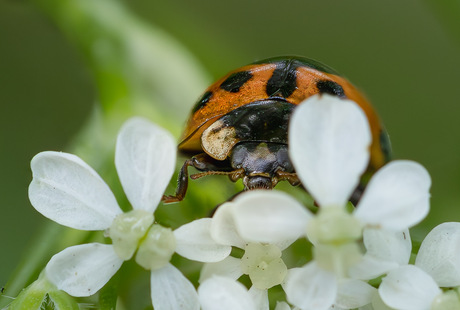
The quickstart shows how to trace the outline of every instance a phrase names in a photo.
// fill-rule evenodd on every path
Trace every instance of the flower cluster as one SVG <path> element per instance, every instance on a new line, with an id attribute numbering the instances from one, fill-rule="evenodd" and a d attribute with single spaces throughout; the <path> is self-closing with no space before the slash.
<path id="1" fill-rule="evenodd" d="M 151 271 L 151 289 L 152 303 L 156 309 L 181 309 L 185 303 L 191 309 L 199 309 L 198 299 L 194 286 L 179 270 L 170 263 L 171 256 L 176 253 L 190 259 L 202 262 L 217 262 L 229 255 L 231 248 L 214 242 L 209 233 L 210 219 L 200 219 L 180 227 L 173 231 L 154 222 L 154 212 L 173 173 L 175 162 L 175 143 L 169 133 L 143 119 L 134 118 L 125 123 L 118 136 L 116 148 L 115 163 L 121 183 L 133 210 L 123 213 L 109 188 L 93 169 L 75 155 L 55 152 L 44 152 L 35 156 L 32 161 L 33 180 L 29 188 L 29 197 L 34 207 L 45 216 L 65 226 L 85 230 L 104 230 L 106 235 L 111 238 L 113 244 L 92 243 L 70 247 L 52 257 L 45 269 L 47 278 L 58 288 L 74 296 L 91 296 L 105 285 L 121 266 L 123 262 L 130 259 L 135 255 L 135 261 L 144 268 Z"/>
<path id="2" fill-rule="evenodd" d="M 54 152 L 39 153 L 32 161 L 33 179 L 29 189 L 29 196 L 34 208 L 47 217 L 65 226 L 83 230 L 103 230 L 112 244 L 92 243 L 70 247 L 52 257 L 45 270 L 46 278 L 57 288 L 73 296 L 90 296 L 103 287 L 127 259 L 134 258 L 137 263 L 151 273 L 151 298 L 155 310 L 176 309 L 267 310 L 276 306 L 275 310 L 300 309 L 304 310 L 353 309 L 460 309 L 460 223 L 445 223 L 435 228 L 422 243 L 414 264 L 410 264 L 412 246 L 408 229 L 421 221 L 429 211 L 430 176 L 420 164 L 405 160 L 392 161 L 375 173 L 369 182 L 357 206 L 351 210 L 347 205 L 369 163 L 371 135 L 365 114 L 354 102 L 327 95 L 310 97 L 297 108 L 291 118 L 289 132 L 289 152 L 296 172 L 303 185 L 319 206 L 316 214 L 285 192 L 258 190 L 245 192 L 219 206 L 212 218 L 198 219 L 173 230 L 155 222 L 154 213 L 174 171 L 175 149 L 173 138 L 162 129 L 141 118 L 130 119 L 122 128 L 117 139 L 115 162 L 121 183 L 133 210 L 123 213 L 110 189 L 91 167 L 74 155 Z M 174 252 L 192 261 L 203 262 L 198 289 L 170 261 Z M 286 259 L 285 252 L 300 238 L 311 243 L 312 259 L 305 264 L 296 264 Z M 284 297 L 277 301 L 269 295 L 273 287 L 281 288 Z"/>

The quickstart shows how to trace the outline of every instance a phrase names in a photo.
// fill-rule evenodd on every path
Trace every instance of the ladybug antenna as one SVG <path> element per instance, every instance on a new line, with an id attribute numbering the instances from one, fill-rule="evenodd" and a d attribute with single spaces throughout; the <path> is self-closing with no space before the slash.
<path id="1" fill-rule="evenodd" d="M 236 169 L 238 170 L 228 171 L 208 171 L 191 175 L 190 176 L 191 179 L 195 180 L 202 177 L 210 175 L 229 175 L 232 181 L 236 181 L 238 179 L 243 175 L 244 171 L 244 169 Z"/>

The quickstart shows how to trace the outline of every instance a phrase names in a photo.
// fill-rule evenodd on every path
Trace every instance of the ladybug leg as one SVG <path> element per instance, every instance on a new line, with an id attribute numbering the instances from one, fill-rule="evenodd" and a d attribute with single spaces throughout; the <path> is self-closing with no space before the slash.
<path id="1" fill-rule="evenodd" d="M 165 203 L 170 203 L 182 201 L 184 199 L 188 186 L 188 166 L 193 166 L 193 162 L 194 158 L 192 158 L 185 161 L 179 173 L 177 184 L 176 192 L 174 196 L 170 195 L 163 195 L 162 200 Z"/>
<path id="2" fill-rule="evenodd" d="M 183 200 L 186 194 L 188 186 L 188 180 L 189 176 L 188 171 L 188 167 L 191 166 L 199 170 L 205 172 L 196 174 L 190 176 L 193 180 L 203 176 L 214 174 L 230 174 L 231 172 L 220 171 L 216 170 L 219 169 L 206 153 L 202 153 L 195 156 L 185 161 L 179 173 L 176 191 L 175 195 L 164 195 L 161 200 L 165 203 L 170 203 L 179 202 Z"/>
<path id="3" fill-rule="evenodd" d="M 352 206 L 356 206 L 361 198 L 365 189 L 365 185 L 361 184 L 359 184 L 354 191 L 351 197 L 350 198 L 350 202 L 354 205 Z"/>
<path id="4" fill-rule="evenodd" d="M 228 174 L 229 175 L 229 179 L 233 182 L 235 182 L 239 179 L 244 177 L 243 176 L 245 175 L 245 170 L 244 168 L 240 168 L 240 169 L 235 170 Z M 233 199 L 233 198 L 234 197 L 230 198 Z"/>
<path id="5" fill-rule="evenodd" d="M 276 178 L 278 181 L 285 180 L 289 182 L 292 186 L 298 186 L 300 183 L 300 181 L 296 173 L 286 172 L 281 170 L 277 170 L 275 174 L 276 174 Z"/>

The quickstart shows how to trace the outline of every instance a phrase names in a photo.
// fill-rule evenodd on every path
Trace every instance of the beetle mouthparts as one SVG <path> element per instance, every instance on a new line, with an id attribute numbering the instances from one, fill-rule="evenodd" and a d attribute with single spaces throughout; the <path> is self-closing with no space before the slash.
<path id="1" fill-rule="evenodd" d="M 245 190 L 264 189 L 272 189 L 273 187 L 272 181 L 271 178 L 262 176 L 253 176 L 248 178 L 244 185 L 245 185 Z"/>

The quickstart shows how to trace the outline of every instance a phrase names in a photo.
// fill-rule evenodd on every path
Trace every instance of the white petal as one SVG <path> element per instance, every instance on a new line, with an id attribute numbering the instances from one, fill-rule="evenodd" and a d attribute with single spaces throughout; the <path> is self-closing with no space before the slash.
<path id="1" fill-rule="evenodd" d="M 338 287 L 335 275 L 318 267 L 314 261 L 301 268 L 295 268 L 289 270 L 283 287 L 287 297 L 288 302 L 304 310 L 327 310 L 335 302 Z"/>
<path id="2" fill-rule="evenodd" d="M 211 235 L 214 240 L 219 243 L 225 245 L 235 246 L 243 249 L 246 242 L 241 238 L 236 229 L 232 210 L 231 210 L 234 205 L 234 202 L 226 202 L 218 207 L 218 208 L 213 216 L 211 226 Z"/>
<path id="3" fill-rule="evenodd" d="M 365 254 L 361 261 L 354 265 L 349 269 L 349 276 L 356 279 L 365 280 L 370 280 L 378 277 L 390 271 L 399 267 L 399 265 L 395 262 L 382 260 L 382 259 L 371 256 L 372 255 Z"/>
<path id="4" fill-rule="evenodd" d="M 367 283 L 359 280 L 348 279 L 344 279 L 340 281 L 339 280 L 338 293 L 335 303 L 336 306 L 346 309 L 352 309 L 364 306 L 371 303 L 374 292 L 376 292 L 376 289 Z"/>
<path id="5" fill-rule="evenodd" d="M 268 290 L 264 289 L 265 290 L 258 289 L 253 286 L 249 289 L 249 293 L 255 304 L 257 310 L 269 310 Z"/>
<path id="6" fill-rule="evenodd" d="M 285 302 L 280 302 L 278 300 L 275 308 L 275 310 L 291 310 L 291 307 Z"/>
<path id="7" fill-rule="evenodd" d="M 313 216 L 298 202 L 290 196 L 280 191 L 254 190 L 243 193 L 236 197 L 232 208 L 235 224 L 240 236 L 246 241 L 266 243 L 274 243 L 283 242 L 287 240 L 294 241 L 305 234 L 308 220 Z"/>
<path id="8" fill-rule="evenodd" d="M 451 287 L 460 286 L 460 223 L 455 222 L 441 224 L 434 228 L 426 237 L 422 243 L 417 256 L 415 264 L 433 277 L 439 286 L 444 287 Z"/>
<path id="9" fill-rule="evenodd" d="M 142 118 L 132 118 L 125 123 L 121 129 L 117 139 L 115 158 L 115 162 L 119 177 L 124 190 L 128 198 L 134 209 L 142 209 L 153 213 L 157 207 L 166 188 L 173 174 L 175 168 L 176 154 L 176 146 L 173 138 L 170 133 L 158 126 Z"/>
<path id="10" fill-rule="evenodd" d="M 394 308 L 390 308 L 389 306 L 384 303 L 380 296 L 379 292 L 378 291 L 373 295 L 372 302 L 369 306 L 359 308 L 358 310 L 395 310 Z"/>
<path id="11" fill-rule="evenodd" d="M 429 175 L 425 168 L 419 164 L 415 162 L 404 160 L 397 160 L 389 163 L 379 170 L 371 179 L 354 213 L 356 217 L 364 223 L 377 226 L 389 230 L 401 231 L 410 227 L 420 222 L 427 214 L 429 210 L 429 189 L 431 185 L 431 180 Z"/>
<path id="12" fill-rule="evenodd" d="M 379 288 L 379 293 L 383 301 L 389 306 L 393 308 L 409 310 L 429 310 L 435 297 L 441 293 L 441 291 L 434 280 L 422 270 L 415 266 L 411 265 L 406 265 L 390 272 L 387 277 L 383 278 L 382 282 Z"/>
<path id="13" fill-rule="evenodd" d="M 295 109 L 290 121 L 289 132 L 289 147 L 291 160 L 302 183 L 322 207 L 344 205 L 360 181 L 360 176 L 366 169 L 369 159 L 369 149 L 371 142 L 371 136 L 368 122 L 364 113 L 355 102 L 324 94 L 320 96 L 312 96 Z"/>
<path id="14" fill-rule="evenodd" d="M 93 169 L 78 157 L 72 154 L 56 152 L 43 152 L 38 154 L 32 159 L 31 164 L 33 179 L 29 187 L 29 198 L 34 208 L 45 216 L 58 223 L 72 228 L 84 230 L 103 230 L 108 228 L 116 216 L 122 212 L 117 203 L 113 194 L 107 185 Z"/>
<path id="15" fill-rule="evenodd" d="M 387 307 L 385 308 L 375 308 L 374 309 L 373 304 L 369 304 L 362 307 L 360 307 L 356 310 L 391 310 L 391 309 Z M 383 302 L 382 303 L 383 305 Z"/>
<path id="16" fill-rule="evenodd" d="M 229 278 L 235 280 L 242 276 L 241 261 L 240 259 L 230 256 L 229 256 L 222 261 L 214 263 L 205 263 L 201 271 L 199 282 L 201 283 L 207 279 L 215 275 L 224 277 Z"/>
<path id="17" fill-rule="evenodd" d="M 219 244 L 211 237 L 210 231 L 212 220 L 211 218 L 203 218 L 184 225 L 174 231 L 174 235 L 176 239 L 176 252 L 180 255 L 189 259 L 202 262 L 216 262 L 221 261 L 229 255 L 231 251 L 231 246 Z"/>
<path id="18" fill-rule="evenodd" d="M 412 245 L 409 232 L 407 229 L 402 232 L 396 232 L 379 229 L 367 228 L 363 230 L 363 238 L 364 244 L 367 250 L 362 260 L 358 263 L 350 268 L 349 275 L 354 278 L 364 280 L 369 280 L 377 277 L 399 267 L 399 266 L 408 264 L 411 254 Z"/>
<path id="19" fill-rule="evenodd" d="M 124 261 L 115 254 L 112 245 L 108 245 L 96 243 L 92 243 L 69 247 L 53 256 L 46 267 L 46 274 L 49 280 L 56 285 L 58 289 L 62 290 L 75 297 L 81 297 L 93 295 L 107 283 L 110 279 L 119 269 Z"/>
<path id="20" fill-rule="evenodd" d="M 200 308 L 198 296 L 194 287 L 192 284 L 177 268 L 170 264 L 160 269 L 155 270 L 151 272 L 151 293 L 152 303 L 155 310 L 199 310 Z"/>
<path id="21" fill-rule="evenodd" d="M 251 296 L 244 286 L 240 283 L 228 278 L 215 276 L 203 282 L 198 289 L 199 299 L 203 310 L 255 310 L 257 309 Z"/>
<path id="22" fill-rule="evenodd" d="M 398 263 L 396 264 L 401 265 L 408 264 L 410 259 L 412 246 L 409 230 L 407 229 L 402 232 L 387 231 L 380 229 L 373 229 L 369 228 L 363 230 L 363 239 L 367 252 L 366 254 L 385 261 Z"/>

